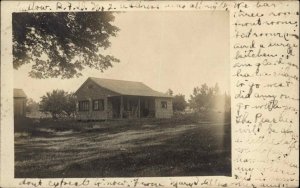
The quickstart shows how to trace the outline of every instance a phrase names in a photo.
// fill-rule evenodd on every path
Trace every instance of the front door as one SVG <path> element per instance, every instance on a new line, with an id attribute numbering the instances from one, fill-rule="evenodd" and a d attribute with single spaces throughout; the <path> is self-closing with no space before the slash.
<path id="1" fill-rule="evenodd" d="M 112 105 L 112 117 L 115 118 L 119 118 L 120 116 L 120 99 L 117 97 L 113 97 L 111 98 L 110 98 Z"/>

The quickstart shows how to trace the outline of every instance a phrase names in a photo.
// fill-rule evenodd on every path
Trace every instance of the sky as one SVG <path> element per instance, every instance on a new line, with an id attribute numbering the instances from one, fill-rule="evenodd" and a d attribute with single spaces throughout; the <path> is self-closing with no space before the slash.
<path id="1" fill-rule="evenodd" d="M 173 90 L 174 94 L 184 94 L 187 100 L 192 93 L 193 88 L 205 83 L 210 86 L 219 85 L 221 92 L 230 92 L 229 40 L 229 16 L 228 12 L 222 11 L 168 11 L 156 12 L 152 11 L 146 12 L 140 11 L 118 13 L 113 24 L 120 28 L 118 36 L 111 38 L 111 46 L 106 53 L 110 54 L 121 60 L 120 63 L 115 63 L 113 67 L 103 72 L 87 68 L 82 71 L 83 76 L 78 78 L 66 79 L 53 78 L 49 79 L 35 79 L 28 76 L 31 66 L 30 64 L 24 65 L 17 70 L 14 70 L 14 87 L 23 89 L 29 99 L 31 98 L 38 102 L 43 95 L 55 89 L 61 89 L 71 92 L 75 92 L 88 77 L 95 77 L 143 82 L 153 89 L 162 92 L 166 92 L 169 88 Z"/>

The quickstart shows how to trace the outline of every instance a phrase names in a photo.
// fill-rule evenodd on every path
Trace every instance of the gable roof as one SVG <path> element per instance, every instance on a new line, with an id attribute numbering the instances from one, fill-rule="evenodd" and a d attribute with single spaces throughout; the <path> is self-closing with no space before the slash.
<path id="1" fill-rule="evenodd" d="M 168 95 L 154 90 L 149 87 L 143 83 L 141 82 L 129 81 L 119 80 L 107 79 L 101 78 L 89 77 L 88 79 L 92 80 L 95 83 L 99 86 L 107 89 L 121 95 L 141 96 L 164 97 L 169 97 L 171 98 L 172 97 Z"/>
<path id="2" fill-rule="evenodd" d="M 13 93 L 13 97 L 22 98 L 26 98 L 27 97 L 24 91 L 21 89 L 14 88 Z"/>

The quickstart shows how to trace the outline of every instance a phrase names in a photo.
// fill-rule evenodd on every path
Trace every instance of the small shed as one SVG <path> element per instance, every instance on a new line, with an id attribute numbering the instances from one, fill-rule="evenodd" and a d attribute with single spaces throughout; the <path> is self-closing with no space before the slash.
<path id="1" fill-rule="evenodd" d="M 144 118 L 171 118 L 173 114 L 172 96 L 156 91 L 141 82 L 108 79 L 89 77 L 80 87 L 75 93 L 77 100 L 76 108 L 77 108 L 78 120 L 95 120 L 116 119 L 120 119 L 127 118 L 125 119 Z"/>
<path id="2" fill-rule="evenodd" d="M 25 117 L 26 115 L 26 97 L 27 97 L 25 93 L 22 89 L 16 89 L 16 87 L 13 91 L 14 105 L 14 116 L 17 117 Z"/>

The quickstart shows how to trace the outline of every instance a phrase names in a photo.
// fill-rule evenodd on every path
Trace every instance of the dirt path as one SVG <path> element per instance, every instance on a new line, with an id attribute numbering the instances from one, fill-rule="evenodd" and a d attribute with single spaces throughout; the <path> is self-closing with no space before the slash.
<path id="1" fill-rule="evenodd" d="M 52 134 L 49 136 L 38 136 L 33 137 L 16 135 L 15 140 L 15 167 L 16 177 L 95 177 L 154 176 L 200 175 L 204 173 L 208 173 L 208 175 L 230 175 L 230 143 L 230 131 L 228 134 L 228 125 L 218 124 L 208 124 L 167 126 L 145 125 L 141 127 L 130 127 L 112 131 L 112 130 L 81 132 L 65 131 L 57 132 L 48 129 L 41 130 Z"/>

